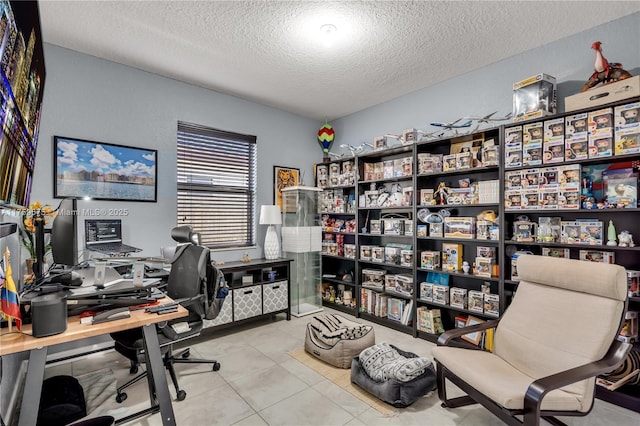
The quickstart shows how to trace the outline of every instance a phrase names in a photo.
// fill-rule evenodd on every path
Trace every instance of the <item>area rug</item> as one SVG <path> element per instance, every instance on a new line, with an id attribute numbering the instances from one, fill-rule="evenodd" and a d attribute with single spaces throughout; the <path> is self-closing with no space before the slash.
<path id="1" fill-rule="evenodd" d="M 287 353 L 292 357 L 315 371 L 340 387 L 353 395 L 379 412 L 386 417 L 391 417 L 398 414 L 398 409 L 384 402 L 370 394 L 351 382 L 350 378 L 351 370 L 338 368 L 324 362 L 310 355 L 302 347 L 300 349 Z"/>

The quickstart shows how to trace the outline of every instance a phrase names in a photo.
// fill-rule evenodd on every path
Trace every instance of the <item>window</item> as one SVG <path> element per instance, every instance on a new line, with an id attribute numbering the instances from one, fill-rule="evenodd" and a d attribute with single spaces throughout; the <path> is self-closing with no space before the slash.
<path id="1" fill-rule="evenodd" d="M 177 224 L 190 224 L 201 236 L 201 244 L 211 248 L 224 248 L 248 246 L 254 245 L 255 232 L 256 152 L 256 137 L 218 130 L 178 121 L 177 148 Z"/>

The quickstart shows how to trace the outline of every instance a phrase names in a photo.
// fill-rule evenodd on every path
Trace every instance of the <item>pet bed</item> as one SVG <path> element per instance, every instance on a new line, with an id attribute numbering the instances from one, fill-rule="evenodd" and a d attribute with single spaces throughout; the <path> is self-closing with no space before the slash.
<path id="1" fill-rule="evenodd" d="M 364 349 L 375 344 L 375 334 L 372 326 L 353 322 L 339 315 L 332 314 L 321 316 L 314 316 L 307 326 L 305 341 L 305 350 L 312 355 L 336 367 L 347 369 L 351 367 L 352 359 Z"/>
<path id="2" fill-rule="evenodd" d="M 351 370 L 351 381 L 376 397 L 396 407 L 405 407 L 410 405 L 422 396 L 436 388 L 436 376 L 432 361 L 427 358 L 420 358 L 416 354 L 404 351 L 392 345 L 384 342 L 361 351 L 360 355 L 353 358 Z"/>

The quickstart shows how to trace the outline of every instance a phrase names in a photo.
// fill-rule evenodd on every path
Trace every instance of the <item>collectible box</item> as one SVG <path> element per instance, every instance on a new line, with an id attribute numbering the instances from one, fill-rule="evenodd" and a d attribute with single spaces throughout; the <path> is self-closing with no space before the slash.
<path id="1" fill-rule="evenodd" d="M 363 166 L 363 180 L 368 181 L 375 180 L 375 172 L 374 163 L 364 163 Z"/>
<path id="2" fill-rule="evenodd" d="M 543 122 L 533 122 L 535 123 L 530 123 L 523 125 L 523 141 L 524 145 L 531 143 L 542 143 L 544 134 L 543 129 Z"/>
<path id="3" fill-rule="evenodd" d="M 603 245 L 603 222 L 595 220 L 597 221 L 580 221 L 580 227 L 579 242 L 580 244 L 599 245 Z"/>
<path id="4" fill-rule="evenodd" d="M 513 223 L 513 236 L 516 242 L 533 242 L 537 233 L 537 223 L 529 221 L 517 221 Z"/>
<path id="5" fill-rule="evenodd" d="M 430 205 L 433 199 L 434 190 L 432 189 L 421 189 L 420 192 L 420 205 L 427 206 L 425 205 Z"/>
<path id="6" fill-rule="evenodd" d="M 523 147 L 522 136 L 522 126 L 516 126 L 505 129 L 505 167 L 507 168 L 522 167 L 522 151 Z"/>
<path id="7" fill-rule="evenodd" d="M 444 217 L 444 236 L 447 238 L 458 238 L 471 239 L 475 238 L 475 217 Z"/>
<path id="8" fill-rule="evenodd" d="M 409 267 L 413 267 L 413 250 L 401 250 L 400 255 L 400 265 L 403 266 Z"/>
<path id="9" fill-rule="evenodd" d="M 372 262 L 381 263 L 385 262 L 384 261 L 384 248 L 379 246 L 372 246 L 371 249 L 372 254 L 371 259 Z"/>
<path id="10" fill-rule="evenodd" d="M 386 271 L 382 270 L 370 269 L 362 269 L 362 286 L 372 289 L 383 291 L 385 282 L 384 277 L 386 275 Z"/>
<path id="11" fill-rule="evenodd" d="M 467 309 L 467 289 L 452 287 L 450 290 L 450 305 L 462 309 Z"/>
<path id="12" fill-rule="evenodd" d="M 589 158 L 609 157 L 613 155 L 613 137 L 609 136 L 610 137 L 605 137 L 589 138 L 588 148 Z"/>
<path id="13" fill-rule="evenodd" d="M 413 220 L 409 219 L 404 219 L 403 222 L 404 222 L 403 225 L 404 235 L 409 236 L 413 236 Z"/>
<path id="14" fill-rule="evenodd" d="M 372 256 L 372 247 L 368 245 L 363 245 L 361 246 L 360 247 L 360 260 L 370 261 Z"/>
<path id="15" fill-rule="evenodd" d="M 623 155 L 636 153 L 640 152 L 640 102 L 637 102 L 615 107 L 614 112 L 615 142 L 614 147 L 615 155 Z"/>
<path id="16" fill-rule="evenodd" d="M 461 328 L 465 327 L 468 320 L 468 317 L 464 315 L 456 315 L 454 318 L 454 324 L 455 328 Z"/>
<path id="17" fill-rule="evenodd" d="M 384 278 L 385 282 L 385 288 L 390 289 L 394 289 L 396 286 L 396 274 L 386 274 Z"/>
<path id="18" fill-rule="evenodd" d="M 381 234 L 382 232 L 382 226 L 381 220 L 377 219 L 373 219 L 371 220 L 370 221 L 370 233 L 373 234 Z"/>
<path id="19" fill-rule="evenodd" d="M 562 217 L 550 217 L 542 216 L 538 218 L 538 236 L 542 236 L 538 239 L 544 242 L 558 242 L 560 239 L 561 231 L 561 227 Z M 549 236 L 552 238 L 544 238 Z"/>
<path id="20" fill-rule="evenodd" d="M 429 223 L 429 236 L 432 237 L 442 237 L 444 236 L 443 227 L 443 223 Z"/>
<path id="21" fill-rule="evenodd" d="M 561 221 L 561 237 L 560 242 L 567 244 L 578 244 L 580 241 L 581 224 L 577 221 Z"/>
<path id="22" fill-rule="evenodd" d="M 442 269 L 448 271 L 457 271 L 461 269 L 463 260 L 463 245 L 454 243 L 442 243 Z"/>
<path id="23" fill-rule="evenodd" d="M 637 208 L 638 184 L 638 175 L 632 168 L 626 169 L 607 170 L 602 172 L 606 196 L 609 204 L 619 208 Z"/>
<path id="24" fill-rule="evenodd" d="M 379 192 L 376 190 L 366 190 L 368 191 L 364 191 L 365 199 L 365 207 L 378 207 L 378 202 Z"/>
<path id="25" fill-rule="evenodd" d="M 490 228 L 492 224 L 492 222 L 485 220 L 478 220 L 476 223 L 476 238 L 479 239 L 489 240 L 491 239 Z"/>
<path id="26" fill-rule="evenodd" d="M 383 161 L 383 178 L 385 179 L 389 179 L 394 177 L 394 161 L 392 160 L 387 160 Z"/>
<path id="27" fill-rule="evenodd" d="M 556 81 L 555 77 L 541 73 L 515 83 L 513 86 L 513 121 L 516 122 L 528 120 L 555 114 L 557 100 Z"/>
<path id="28" fill-rule="evenodd" d="M 427 237 L 428 233 L 427 229 L 427 225 L 417 225 L 417 237 Z"/>
<path id="29" fill-rule="evenodd" d="M 403 235 L 403 221 L 400 219 L 383 219 L 384 227 L 384 235 Z"/>
<path id="30" fill-rule="evenodd" d="M 628 292 L 628 297 L 635 297 L 640 296 L 640 271 L 631 270 L 627 269 L 626 272 L 627 276 Z"/>
<path id="31" fill-rule="evenodd" d="M 396 282 L 395 291 L 401 294 L 408 296 L 413 296 L 414 292 L 413 277 L 407 274 L 396 274 Z"/>
<path id="32" fill-rule="evenodd" d="M 522 209 L 532 210 L 538 209 L 539 205 L 539 199 L 540 189 L 530 187 L 521 191 L 521 205 Z"/>
<path id="33" fill-rule="evenodd" d="M 483 142 L 480 152 L 481 165 L 484 167 L 495 166 L 499 164 L 499 146 L 495 145 L 495 140 L 492 138 Z"/>
<path id="34" fill-rule="evenodd" d="M 388 246 L 384 248 L 384 255 L 385 261 L 386 263 L 395 264 L 399 264 L 400 260 L 400 256 L 401 250 L 399 247 L 392 247 Z"/>
<path id="35" fill-rule="evenodd" d="M 624 342 L 635 342 L 638 337 L 638 311 L 627 311 L 625 314 L 625 321 L 621 330 L 619 334 L 618 339 Z"/>
<path id="36" fill-rule="evenodd" d="M 384 136 L 379 136 L 375 137 L 373 142 L 374 150 L 380 150 L 385 149 L 388 147 L 387 142 L 387 138 Z"/>
<path id="37" fill-rule="evenodd" d="M 449 304 L 449 286 L 433 285 L 433 303 L 445 305 Z"/>
<path id="38" fill-rule="evenodd" d="M 456 164 L 456 168 L 461 170 L 466 169 L 472 168 L 472 163 L 473 159 L 472 154 L 471 152 L 461 152 L 456 154 L 455 153 Z"/>
<path id="39" fill-rule="evenodd" d="M 518 210 L 522 209 L 521 189 L 517 189 L 513 190 L 506 190 L 504 193 L 505 201 L 504 199 L 505 206 L 505 210 Z"/>
<path id="40" fill-rule="evenodd" d="M 492 316 L 499 316 L 500 312 L 499 299 L 499 294 L 484 294 L 484 314 Z"/>
<path id="41" fill-rule="evenodd" d="M 354 244 L 344 244 L 344 257 L 347 258 L 351 259 L 355 259 L 356 255 L 356 245 Z"/>
<path id="42" fill-rule="evenodd" d="M 451 154 L 447 155 L 443 155 L 443 171 L 446 172 L 452 172 L 456 170 L 456 154 Z"/>
<path id="43" fill-rule="evenodd" d="M 470 290 L 468 293 L 468 297 L 467 301 L 468 305 L 467 309 L 474 312 L 483 313 L 484 307 L 484 293 L 480 291 Z"/>
<path id="44" fill-rule="evenodd" d="M 421 269 L 425 269 L 430 270 L 439 269 L 441 265 L 440 262 L 440 252 L 436 251 L 422 251 L 421 254 Z"/>
<path id="45" fill-rule="evenodd" d="M 415 143 L 416 140 L 417 142 L 418 135 L 418 131 L 414 128 L 409 128 L 411 129 L 407 129 L 403 130 L 402 135 L 402 143 L 406 145 L 406 144 L 410 144 Z"/>
<path id="46" fill-rule="evenodd" d="M 633 76 L 633 77 L 622 80 L 597 87 L 588 90 L 571 96 L 565 97 L 565 111 L 570 112 L 575 110 L 592 108 L 614 102 L 621 101 L 625 99 L 640 96 L 640 76 Z"/>
<path id="47" fill-rule="evenodd" d="M 581 113 L 565 117 L 565 161 L 585 159 L 588 157 L 588 113 Z"/>
<path id="48" fill-rule="evenodd" d="M 319 188 L 326 188 L 328 185 L 328 166 L 326 165 L 317 165 L 316 168 L 316 186 Z"/>
<path id="49" fill-rule="evenodd" d="M 542 141 L 532 142 L 527 143 L 523 144 L 522 166 L 536 166 L 542 164 Z"/>
<path id="50" fill-rule="evenodd" d="M 433 283 L 421 282 L 420 285 L 420 290 L 419 297 L 422 301 L 426 301 L 431 302 L 433 299 Z"/>
<path id="51" fill-rule="evenodd" d="M 413 157 L 407 157 L 400 159 L 400 173 L 399 177 L 408 176 L 412 176 L 413 172 Z"/>
<path id="52" fill-rule="evenodd" d="M 476 257 L 476 276 L 491 277 L 493 272 L 494 260 L 493 258 L 481 257 Z"/>
<path id="53" fill-rule="evenodd" d="M 443 154 L 419 153 L 418 156 L 418 174 L 429 174 L 441 172 L 443 171 Z"/>
<path id="54" fill-rule="evenodd" d="M 554 209 L 558 209 L 558 189 L 554 187 L 544 187 L 539 190 L 539 194 L 538 205 L 539 209 L 547 209 L 551 210 Z"/>
<path id="55" fill-rule="evenodd" d="M 614 264 L 615 262 L 615 253 L 611 252 L 595 250 L 579 250 L 579 259 L 581 260 L 594 262 Z"/>
<path id="56" fill-rule="evenodd" d="M 542 256 L 545 256 L 561 258 L 570 258 L 570 249 L 568 248 L 556 248 L 542 247 Z"/>
<path id="57" fill-rule="evenodd" d="M 397 321 L 401 321 L 403 315 L 403 311 L 405 307 L 405 301 L 400 299 L 390 297 L 388 300 L 388 307 L 387 318 L 391 320 Z"/>
<path id="58" fill-rule="evenodd" d="M 522 175 L 521 171 L 505 171 L 505 190 L 512 190 L 521 189 L 522 183 L 522 178 L 521 180 Z"/>
<path id="59" fill-rule="evenodd" d="M 495 261 L 496 257 L 496 247 L 490 246 L 477 246 L 476 250 L 477 256 L 478 257 L 480 257 L 492 259 Z"/>
<path id="60" fill-rule="evenodd" d="M 378 163 L 374 163 L 374 174 L 375 178 L 374 179 L 378 180 L 383 179 L 384 172 L 383 163 L 381 162 L 376 162 Z"/>

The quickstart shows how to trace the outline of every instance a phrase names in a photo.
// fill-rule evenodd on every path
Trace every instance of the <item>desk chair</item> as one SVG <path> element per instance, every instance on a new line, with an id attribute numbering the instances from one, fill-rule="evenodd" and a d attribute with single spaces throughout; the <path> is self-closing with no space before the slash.
<path id="1" fill-rule="evenodd" d="M 174 228 L 171 233 L 172 238 L 179 243 L 187 243 L 179 246 L 171 262 L 172 266 L 167 285 L 167 296 L 178 302 L 189 311 L 189 317 L 161 323 L 157 326 L 158 338 L 164 358 L 164 366 L 169 372 L 176 391 L 176 399 L 180 401 L 185 399 L 187 393 L 179 387 L 174 367 L 174 363 L 205 363 L 213 365 L 212 371 L 219 371 L 220 363 L 214 360 L 196 359 L 189 358 L 190 352 L 188 348 L 175 355 L 173 353 L 173 344 L 199 335 L 202 329 L 207 295 L 206 289 L 213 270 L 210 266 L 210 253 L 208 249 L 199 245 L 199 235 L 192 232 L 191 226 L 180 226 Z M 144 361 L 144 342 L 141 329 L 135 329 L 110 334 L 115 341 L 115 350 L 131 360 L 131 374 L 137 373 L 139 364 Z M 116 400 L 121 403 L 128 397 L 122 390 L 147 376 L 145 371 L 118 388 Z"/>

